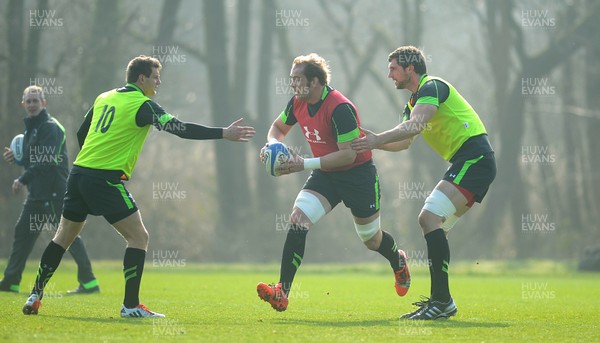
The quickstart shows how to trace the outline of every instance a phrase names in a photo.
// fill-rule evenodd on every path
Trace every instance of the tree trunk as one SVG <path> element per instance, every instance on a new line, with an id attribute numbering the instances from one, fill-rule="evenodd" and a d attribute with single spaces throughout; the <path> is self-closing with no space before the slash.
<path id="1" fill-rule="evenodd" d="M 248 93 L 248 80 L 250 67 L 249 64 L 250 59 L 245 57 L 250 50 L 250 20 L 251 0 L 238 0 L 236 6 L 236 22 L 234 54 L 232 60 L 234 61 L 232 69 L 233 73 L 230 77 L 229 82 L 231 89 L 232 98 L 236 99 L 235 104 L 235 108 L 231 108 L 229 115 L 236 119 L 243 117 L 245 118 L 243 124 L 247 125 L 251 122 L 248 116 L 248 107 L 247 103 Z M 230 228 L 235 231 L 239 230 L 240 223 L 243 222 L 243 218 L 254 212 L 251 210 L 250 183 L 248 169 L 253 165 L 256 160 L 252 159 L 250 165 L 246 151 L 248 144 L 224 143 L 230 146 L 236 153 L 234 161 L 229 161 L 237 166 L 234 170 L 235 178 L 240 181 L 235 185 L 237 189 L 235 198 L 236 202 L 235 205 L 240 216 L 236 218 L 236 227 Z"/>
<path id="2" fill-rule="evenodd" d="M 7 120 L 2 126 L 22 127 L 21 121 L 22 117 L 16 114 L 22 113 L 22 109 L 20 105 L 23 89 L 29 85 L 29 81 L 26 77 L 26 67 L 23 63 L 25 59 L 24 44 L 25 40 L 24 23 L 24 19 L 27 15 L 24 11 L 24 3 L 20 0 L 10 0 L 6 14 L 6 20 L 8 24 L 7 32 L 8 50 L 8 61 L 9 65 L 8 70 L 7 99 L 7 111 L 4 113 L 8 113 Z M 18 124 L 14 126 L 8 124 L 12 122 Z"/>
<path id="3" fill-rule="evenodd" d="M 496 180 L 492 186 L 481 232 L 486 237 L 493 237 L 493 232 L 503 234 L 498 228 L 507 215 L 510 227 L 515 237 L 521 236 L 522 215 L 528 213 L 528 205 L 521 175 L 522 138 L 524 133 L 524 96 L 521 91 L 523 77 L 537 78 L 547 75 L 576 51 L 579 45 L 574 48 L 570 42 L 576 42 L 578 37 L 593 29 L 594 21 L 600 7 L 596 4 L 580 18 L 570 18 L 564 21 L 567 25 L 562 27 L 560 34 L 552 36 L 547 47 L 542 51 L 533 56 L 526 56 L 523 35 L 523 28 L 519 26 L 512 15 L 512 1 L 504 1 L 500 2 L 489 0 L 487 4 L 486 26 L 489 44 L 488 53 L 493 74 L 494 90 L 498 121 L 494 129 L 503 134 L 497 135 L 499 144 L 495 148 L 501 152 L 497 155 L 498 173 Z M 516 253 L 518 257 L 529 256 L 531 250 L 529 245 L 516 243 Z M 500 257 L 506 257 L 505 249 L 498 252 Z M 480 236 L 471 244 L 478 244 L 484 236 Z M 509 75 L 514 75 L 514 80 L 508 80 Z M 513 74 L 508 71 L 518 68 Z M 514 62 L 512 55 L 518 60 Z M 510 85 L 507 89 L 504 85 Z"/>
<path id="4" fill-rule="evenodd" d="M 34 78 L 38 72 L 37 68 L 38 64 L 39 51 L 41 38 L 43 30 L 39 29 L 29 29 L 29 36 L 27 41 L 26 58 L 26 67 L 29 73 L 30 77 Z M 48 10 L 48 0 L 38 0 L 38 4 L 37 9 L 40 11 Z"/>
<path id="5" fill-rule="evenodd" d="M 248 208 L 248 187 L 249 183 L 245 154 L 244 146 L 239 143 L 225 142 L 216 142 L 216 163 L 218 191 L 217 197 L 219 204 L 218 239 L 214 246 L 217 251 L 225 249 L 233 253 L 225 254 L 225 260 L 232 260 L 242 249 L 241 242 L 237 240 L 235 233 L 239 230 L 243 230 L 242 225 L 244 217 L 244 209 Z M 227 44 L 224 4 L 218 1 L 205 0 L 203 8 L 205 17 L 204 24 L 206 47 L 206 65 L 208 69 L 210 102 L 212 115 L 212 123 L 226 125 L 238 118 L 232 114 L 232 102 L 227 101 L 231 94 L 229 62 L 227 56 Z M 234 60 L 238 63 L 244 56 L 235 56 Z"/>
<path id="6" fill-rule="evenodd" d="M 501 150 L 501 154 L 496 154 L 498 165 L 498 175 L 487 196 L 486 200 L 488 204 L 481 227 L 475 234 L 476 238 L 470 241 L 470 248 L 477 250 L 480 255 L 490 258 L 493 253 L 491 248 L 494 236 L 503 234 L 500 226 L 501 220 L 508 210 L 507 206 L 510 192 L 504 183 L 510 184 L 513 176 L 521 174 L 513 170 L 517 163 L 512 160 L 509 164 L 513 167 L 512 171 L 499 167 L 505 164 L 501 162 L 501 156 L 509 156 L 504 150 L 504 146 L 510 144 L 510 140 L 515 137 L 507 134 L 494 134 L 494 132 L 505 132 L 502 128 L 506 121 L 510 122 L 511 118 L 507 118 L 514 112 L 509 112 L 510 101 L 506 100 L 510 91 L 508 78 L 511 74 L 507 72 L 511 61 L 510 55 L 511 43 L 509 39 L 509 24 L 512 8 L 512 1 L 504 1 L 500 2 L 489 0 L 486 3 L 486 12 L 484 21 L 487 46 L 486 47 L 488 57 L 492 71 L 492 77 L 494 100 L 494 107 L 498 110 L 491 116 L 496 119 L 488 129 L 488 133 L 493 137 L 499 137 L 497 142 L 492 139 L 492 145 L 496 151 Z M 502 183 L 502 187 L 495 187 Z M 515 158 L 514 153 L 511 158 Z"/>
<path id="7" fill-rule="evenodd" d="M 598 208 L 600 208 L 600 171 L 600 161 L 597 154 L 600 150 L 600 139 L 596 138 L 600 130 L 600 117 L 598 109 L 600 108 L 600 98 L 595 92 L 600 86 L 600 44 L 597 38 L 585 39 L 586 49 L 586 62 L 585 67 L 587 72 L 585 77 L 586 87 L 586 98 L 588 101 L 586 108 L 593 109 L 593 114 L 587 120 L 587 138 L 589 155 L 587 157 L 589 164 L 588 181 L 585 190 L 587 194 L 584 198 L 587 204 L 586 211 L 588 218 L 586 222 L 588 227 L 584 231 L 584 237 L 590 238 L 590 242 L 594 241 L 598 245 L 599 232 L 597 228 L 598 212 Z M 589 10 L 597 19 L 598 5 L 596 1 L 588 0 Z"/>
<path id="8" fill-rule="evenodd" d="M 236 6 L 236 22 L 234 54 L 233 73 L 233 79 L 229 80 L 231 83 L 233 98 L 236 99 L 236 111 L 245 113 L 247 109 L 247 97 L 249 69 L 248 63 L 250 59 L 246 57 L 249 51 L 250 19 L 250 0 L 238 0 Z"/>
<path id="9" fill-rule="evenodd" d="M 24 131 L 24 111 L 21 105 L 22 93 L 35 77 L 38 70 L 38 59 L 41 36 L 44 30 L 39 28 L 32 28 L 29 22 L 25 23 L 23 19 L 29 19 L 29 13 L 24 10 L 24 3 L 20 0 L 10 0 L 7 5 L 6 15 L 5 19 L 7 24 L 7 65 L 8 74 L 6 92 L 5 107 L 1 109 L 0 117 L 2 124 L 0 128 L 0 133 L 4 146 L 8 146 L 10 142 L 15 135 Z M 0 218 L 6 218 L 4 224 L 13 225 L 18 218 L 14 215 L 19 213 L 21 205 L 21 200 L 23 193 L 16 195 L 12 194 L 11 187 L 13 180 L 23 172 L 22 168 L 5 164 L 6 168 L 0 168 L 0 179 L 2 187 L 0 187 Z M 0 230 L 0 251 L 9 252 L 13 234 L 12 230 Z M 43 10 L 48 8 L 48 0 L 39 0 L 37 10 Z M 27 28 L 28 36 L 23 28 Z"/>
<path id="10" fill-rule="evenodd" d="M 118 0 L 97 0 L 95 6 L 94 17 L 89 42 L 89 46 L 84 51 L 84 55 L 82 59 L 82 89 L 83 99 L 91 105 L 98 94 L 116 87 L 115 82 L 116 70 L 123 70 L 124 66 L 118 66 L 119 54 L 119 43 L 121 35 L 119 31 L 118 18 L 113 17 L 119 14 Z M 121 83 L 124 83 L 124 73 L 119 73 Z M 110 14 L 112 20 L 107 20 L 107 14 Z"/>
<path id="11" fill-rule="evenodd" d="M 266 86 L 271 83 L 271 79 L 273 66 L 273 47 L 274 39 L 273 24 L 275 21 L 275 5 L 274 0 L 261 1 L 260 32 L 260 40 L 258 74 L 256 85 L 256 106 L 257 120 L 256 122 L 257 130 L 267 130 L 275 118 L 275 113 L 271 108 L 271 97 L 273 88 Z M 263 165 L 259 163 L 255 163 L 256 167 L 255 174 L 256 172 L 257 187 L 254 198 L 255 209 L 261 209 L 268 208 L 274 203 L 281 203 L 276 199 L 266 196 L 262 191 L 271 188 L 272 183 L 265 174 Z M 266 139 L 266 133 L 262 137 L 258 136 L 252 142 L 258 152 Z M 273 192 L 273 196 L 277 196 L 277 192 Z M 258 155 L 252 157 L 258 159 Z"/>
<path id="12" fill-rule="evenodd" d="M 181 4 L 181 0 L 165 0 L 162 7 L 160 19 L 156 42 L 159 45 L 169 44 L 172 40 L 177 23 L 177 13 Z"/>
<path id="13" fill-rule="evenodd" d="M 577 103 L 574 96 L 579 87 L 585 87 L 582 85 L 576 85 L 571 75 L 574 75 L 573 64 L 576 58 L 572 58 L 564 64 L 562 72 L 564 90 L 562 94 L 562 98 L 563 108 L 562 112 L 566 114 L 563 119 L 563 126 L 565 138 L 565 161 L 567 166 L 566 177 L 561 178 L 565 183 L 562 190 L 562 208 L 566 210 L 566 216 L 561 220 L 564 224 L 566 229 L 571 229 L 575 232 L 581 233 L 585 232 L 585 200 L 583 196 L 586 192 L 583 182 L 585 175 L 582 161 L 589 160 L 584 152 L 584 148 L 576 138 L 586 134 L 582 128 L 584 123 L 585 119 L 568 114 L 570 107 Z"/>
<path id="14" fill-rule="evenodd" d="M 28 84 L 28 80 L 24 77 L 25 73 L 23 63 L 24 59 L 23 44 L 25 35 L 23 29 L 23 20 L 26 16 L 22 0 L 10 0 L 8 4 L 5 19 L 8 26 L 6 30 L 7 48 L 8 78 L 6 86 L 6 106 L 0 114 L 2 121 L 0 128 L 0 135 L 3 143 L 2 147 L 7 146 L 15 135 L 23 132 L 23 110 L 20 105 L 23 90 Z M 17 219 L 16 213 L 20 211 L 19 207 L 21 203 L 12 193 L 11 186 L 13 181 L 23 169 L 15 166 L 9 166 L 5 162 L 0 170 L 0 179 L 2 183 L 0 189 L 0 216 L 7 219 L 2 221 L 8 225 L 14 225 Z M 9 253 L 13 235 L 13 231 L 7 228 L 6 230 L 0 230 L 0 250 L 6 252 L 1 256 L 6 259 Z"/>

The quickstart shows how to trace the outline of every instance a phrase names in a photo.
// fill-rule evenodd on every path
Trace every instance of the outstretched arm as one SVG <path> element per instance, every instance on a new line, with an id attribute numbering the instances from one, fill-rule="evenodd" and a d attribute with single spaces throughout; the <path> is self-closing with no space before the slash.
<path id="1" fill-rule="evenodd" d="M 424 129 L 427 127 L 427 123 L 437 111 L 437 107 L 429 104 L 417 104 L 413 109 L 411 116 L 411 119 L 403 122 L 394 128 L 378 134 L 367 134 L 364 138 L 356 139 L 352 142 L 352 149 L 360 152 L 363 151 L 371 150 L 391 142 L 397 142 L 412 138 L 420 133 Z"/>
<path id="2" fill-rule="evenodd" d="M 254 136 L 255 132 L 254 128 L 249 126 L 241 126 L 242 118 L 235 121 L 227 127 L 212 127 L 190 122 L 183 122 L 168 113 L 154 101 L 148 100 L 141 106 L 136 115 L 136 124 L 141 127 L 148 125 L 153 125 L 159 130 L 163 130 L 184 139 L 204 140 L 213 139 L 226 139 L 232 141 L 246 142 Z"/>
<path id="3" fill-rule="evenodd" d="M 396 152 L 408 149 L 416 137 L 416 136 L 411 137 L 413 138 L 406 139 L 401 141 L 388 143 L 378 146 L 375 149 L 392 152 Z M 375 135 L 375 133 L 367 129 L 361 127 L 361 131 L 366 135 Z"/>
<path id="4" fill-rule="evenodd" d="M 216 127 L 211 127 L 189 122 L 183 122 L 174 117 L 161 127 L 163 130 L 184 139 L 204 140 L 211 139 L 224 139 L 232 141 L 246 142 L 254 136 L 255 132 L 254 128 L 249 126 L 244 126 L 238 125 L 242 122 L 243 118 L 241 118 L 235 121 L 226 128 Z"/>
<path id="5" fill-rule="evenodd" d="M 390 152 L 397 152 L 408 149 L 414 140 L 416 136 L 411 137 L 413 138 L 406 139 L 401 141 L 388 143 L 384 144 L 383 145 L 376 148 L 376 149 Z"/>
<path id="6" fill-rule="evenodd" d="M 240 125 L 244 118 L 240 118 L 232 123 L 228 127 L 223 129 L 223 138 L 232 141 L 246 142 L 255 135 L 255 128 L 248 126 L 242 126 Z"/>

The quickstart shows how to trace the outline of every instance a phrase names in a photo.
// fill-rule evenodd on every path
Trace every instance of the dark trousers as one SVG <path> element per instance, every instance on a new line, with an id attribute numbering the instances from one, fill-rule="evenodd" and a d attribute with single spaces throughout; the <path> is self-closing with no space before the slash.
<path id="1" fill-rule="evenodd" d="M 20 284 L 27 259 L 33 248 L 35 243 L 41 232 L 50 232 L 54 234 L 58 228 L 62 210 L 62 200 L 45 201 L 27 200 L 25 203 L 15 228 L 14 240 L 11 254 L 8 261 L 8 264 L 4 272 L 4 278 L 2 282 L 4 286 L 16 285 Z M 78 236 L 70 246 L 69 251 L 77 264 L 78 268 L 78 273 L 77 277 L 80 284 L 84 284 L 95 279 L 92 269 L 91 264 L 82 239 Z"/>

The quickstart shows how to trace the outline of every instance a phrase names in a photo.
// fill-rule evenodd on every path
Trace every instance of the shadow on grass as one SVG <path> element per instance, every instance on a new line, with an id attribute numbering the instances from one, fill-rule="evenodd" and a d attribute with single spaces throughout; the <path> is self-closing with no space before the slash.
<path id="1" fill-rule="evenodd" d="M 155 323 L 160 323 L 160 319 L 154 318 L 123 318 L 119 316 L 111 317 L 93 317 L 69 316 L 55 315 L 51 315 L 51 317 L 56 318 L 75 321 L 80 322 L 108 323 L 114 324 L 133 325 L 140 325 L 151 326 Z"/>
<path id="2" fill-rule="evenodd" d="M 443 319 L 432 321 L 413 321 L 396 318 L 390 319 L 373 320 L 361 321 L 339 321 L 317 320 L 293 319 L 280 319 L 275 322 L 277 324 L 284 325 L 288 324 L 314 326 L 341 327 L 381 326 L 398 327 L 399 325 L 406 326 L 412 326 L 429 327 L 433 328 L 437 327 L 442 328 L 500 328 L 509 327 L 510 323 L 483 322 L 454 320 L 456 319 L 444 320 Z"/>
<path id="3" fill-rule="evenodd" d="M 303 325 L 316 326 L 339 327 L 350 327 L 373 326 L 398 326 L 398 319 L 396 318 L 394 319 L 371 320 L 361 321 L 360 320 L 354 321 L 339 321 L 317 320 L 293 319 L 280 319 L 274 322 L 275 324 L 279 324 L 286 325 L 284 324 Z"/>
<path id="4" fill-rule="evenodd" d="M 428 321 L 422 321 L 424 326 L 438 327 L 449 328 L 455 327 L 462 328 L 501 328 L 510 327 L 510 323 L 500 322 L 488 322 L 468 321 L 464 321 L 452 319 L 446 320 L 440 319 L 442 320 Z"/>

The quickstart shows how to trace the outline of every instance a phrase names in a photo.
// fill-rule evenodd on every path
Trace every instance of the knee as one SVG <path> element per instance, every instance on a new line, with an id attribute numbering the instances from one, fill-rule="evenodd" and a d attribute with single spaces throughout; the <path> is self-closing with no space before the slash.
<path id="1" fill-rule="evenodd" d="M 420 213 L 418 218 L 419 224 L 425 234 L 441 227 L 444 218 L 448 218 L 456 213 L 456 208 L 455 206 L 445 193 L 435 188 L 426 199 L 423 208 Z"/>
<path id="2" fill-rule="evenodd" d="M 139 242 L 145 246 L 147 247 L 147 246 L 149 242 L 149 234 L 145 228 L 140 232 L 139 238 Z"/>
<path id="3" fill-rule="evenodd" d="M 422 210 L 418 216 L 418 222 L 420 227 L 423 228 L 428 225 L 427 214 L 423 212 L 426 212 Z"/>
<path id="4" fill-rule="evenodd" d="M 307 227 L 311 224 L 316 224 L 327 212 L 327 211 L 319 198 L 314 193 L 303 190 L 299 192 L 299 193 L 295 201 L 292 215 L 291 222 L 295 224 L 300 224 Z"/>
<path id="5" fill-rule="evenodd" d="M 143 226 L 140 230 L 136 230 L 135 232 L 132 232 L 126 237 L 125 238 L 129 247 L 142 248 L 147 248 L 149 240 L 149 235 L 147 231 Z"/>
<path id="6" fill-rule="evenodd" d="M 420 226 L 425 234 L 434 230 L 435 230 L 441 226 L 442 222 L 441 218 L 434 214 L 426 210 L 422 210 L 418 217 L 418 222 Z"/>
<path id="7" fill-rule="evenodd" d="M 381 244 L 381 239 L 380 235 L 375 235 L 374 237 L 367 241 L 363 242 L 364 244 L 369 250 L 376 251 L 378 250 Z"/>
<path id="8" fill-rule="evenodd" d="M 78 236 L 81 231 L 83 227 L 83 224 L 69 221 L 70 220 L 63 219 L 60 224 L 58 229 L 53 239 L 54 242 L 64 248 L 66 251 L 70 246 Z"/>
<path id="9" fill-rule="evenodd" d="M 292 226 L 301 227 L 307 230 L 309 229 L 312 223 L 308 216 L 304 214 L 304 212 L 300 209 L 296 207 L 294 207 L 290 217 L 290 230 Z"/>
<path id="10" fill-rule="evenodd" d="M 377 250 L 381 242 L 382 235 L 380 227 L 380 217 L 376 217 L 372 222 L 365 224 L 357 224 L 355 221 L 355 228 L 356 232 L 367 248 L 371 250 Z"/>

